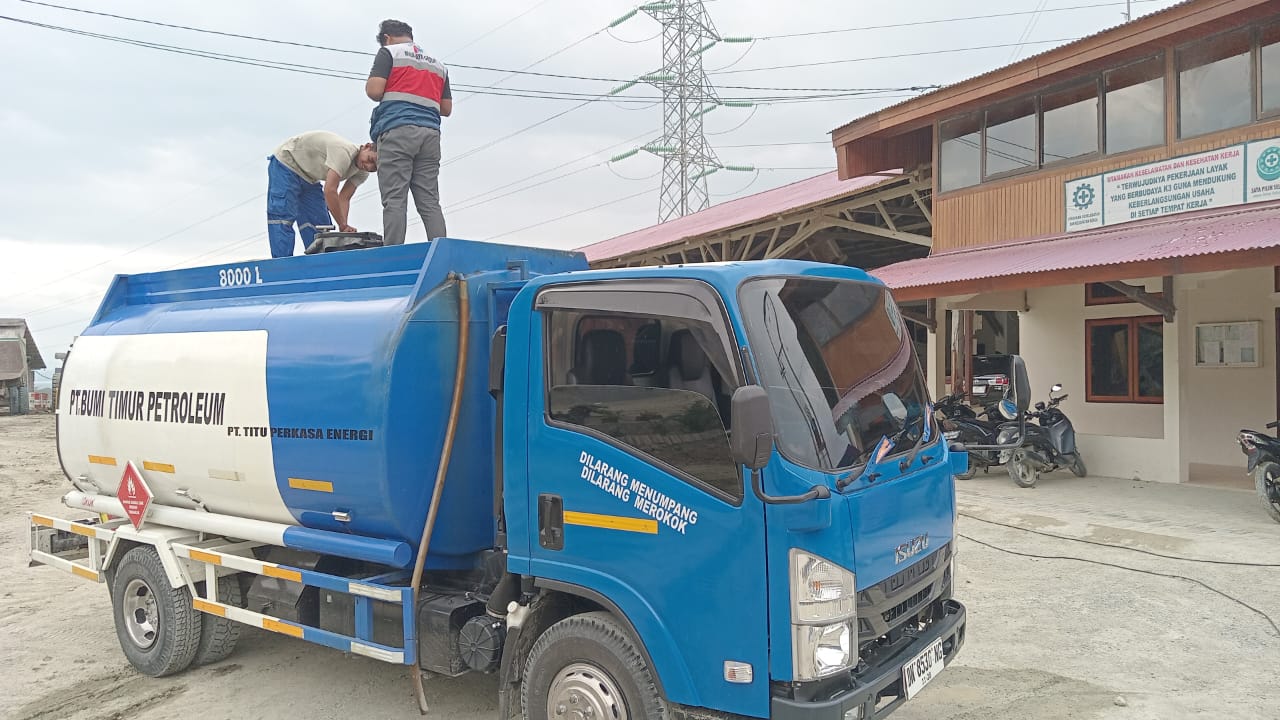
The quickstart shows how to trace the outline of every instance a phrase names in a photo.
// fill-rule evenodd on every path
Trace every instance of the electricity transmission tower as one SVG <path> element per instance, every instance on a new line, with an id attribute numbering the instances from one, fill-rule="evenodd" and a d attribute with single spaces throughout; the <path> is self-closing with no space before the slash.
<path id="1" fill-rule="evenodd" d="M 662 89 L 664 128 L 660 144 L 664 161 L 659 202 L 659 223 L 710 207 L 710 199 L 706 177 L 721 166 L 704 133 L 703 117 L 720 103 L 704 69 L 703 54 L 722 40 L 701 0 L 671 0 L 643 5 L 640 9 L 662 25 L 663 68 L 655 74 Z"/>

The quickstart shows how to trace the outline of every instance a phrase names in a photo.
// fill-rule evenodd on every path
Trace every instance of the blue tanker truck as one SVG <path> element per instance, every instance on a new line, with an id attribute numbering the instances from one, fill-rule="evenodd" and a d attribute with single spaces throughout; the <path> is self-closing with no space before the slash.
<path id="1" fill-rule="evenodd" d="M 72 487 L 63 502 L 89 521 L 31 513 L 30 560 L 108 585 L 119 644 L 138 672 L 159 677 L 227 657 L 244 624 L 410 668 L 421 707 L 423 674 L 499 673 L 499 712 L 531 718 L 881 718 L 915 695 L 955 657 L 965 638 L 965 608 L 955 598 L 955 470 L 968 462 L 939 432 L 905 322 L 883 284 L 855 268 L 782 260 L 590 271 L 581 253 L 441 239 L 428 243 L 118 277 L 65 361 L 58 401 L 58 456 Z"/>

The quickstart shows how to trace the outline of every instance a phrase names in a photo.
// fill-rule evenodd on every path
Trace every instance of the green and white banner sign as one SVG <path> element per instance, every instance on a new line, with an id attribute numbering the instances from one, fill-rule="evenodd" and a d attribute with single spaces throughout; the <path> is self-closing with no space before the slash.
<path id="1" fill-rule="evenodd" d="M 1084 230 L 1198 210 L 1280 199 L 1280 138 L 1246 143 L 1071 180 L 1064 183 L 1065 201 L 1065 230 L 1069 232 Z"/>

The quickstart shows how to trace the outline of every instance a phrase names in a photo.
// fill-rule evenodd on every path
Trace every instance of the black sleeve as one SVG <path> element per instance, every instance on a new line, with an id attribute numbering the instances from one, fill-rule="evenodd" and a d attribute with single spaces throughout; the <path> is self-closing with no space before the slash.
<path id="1" fill-rule="evenodd" d="M 444 84 L 442 92 L 442 99 L 452 99 L 451 91 L 450 82 L 447 72 L 446 73 Z"/>
<path id="2" fill-rule="evenodd" d="M 385 48 L 381 48 L 376 55 L 372 68 L 369 75 L 370 78 L 376 77 L 385 79 L 389 78 L 392 67 L 392 58 L 390 52 Z"/>

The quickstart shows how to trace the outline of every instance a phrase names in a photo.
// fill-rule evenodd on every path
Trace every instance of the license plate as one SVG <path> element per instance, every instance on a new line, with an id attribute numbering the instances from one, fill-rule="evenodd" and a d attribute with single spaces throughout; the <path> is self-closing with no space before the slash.
<path id="1" fill-rule="evenodd" d="M 907 699 L 912 698 L 943 670 L 945 664 L 942 639 L 938 638 L 922 652 L 907 662 L 902 668 L 903 682 Z"/>
<path id="2" fill-rule="evenodd" d="M 986 391 L 986 386 L 979 384 L 974 384 L 971 389 L 973 394 L 982 394 Z"/>

